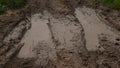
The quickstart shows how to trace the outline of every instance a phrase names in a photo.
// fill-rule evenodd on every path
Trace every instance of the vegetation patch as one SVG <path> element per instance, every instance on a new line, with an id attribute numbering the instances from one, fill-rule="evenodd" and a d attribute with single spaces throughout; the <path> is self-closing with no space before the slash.
<path id="1" fill-rule="evenodd" d="M 5 11 L 5 9 L 16 9 L 21 7 L 25 5 L 27 1 L 28 0 L 0 0 L 0 14 L 4 13 Z M 3 6 L 4 6 L 4 7 L 3 8 Z"/>
<path id="2" fill-rule="evenodd" d="M 106 5 L 108 7 L 115 9 L 120 10 L 120 0 L 97 0 L 104 5 Z"/>
<path id="3" fill-rule="evenodd" d="M 0 14 L 4 13 L 6 10 L 4 6 L 0 5 Z"/>

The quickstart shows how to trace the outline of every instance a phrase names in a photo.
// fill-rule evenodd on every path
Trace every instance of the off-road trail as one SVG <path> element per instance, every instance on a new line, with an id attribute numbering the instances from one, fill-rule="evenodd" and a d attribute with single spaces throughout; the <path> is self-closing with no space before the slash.
<path id="1" fill-rule="evenodd" d="M 42 13 L 38 13 L 33 15 L 24 21 L 21 22 L 5 37 L 3 42 L 5 46 L 4 48 L 10 47 L 10 45 L 13 45 L 13 48 L 8 51 L 4 56 L 5 57 L 4 60 L 2 58 L 3 63 L 0 64 L 3 65 L 10 60 L 11 56 L 13 56 L 16 52 L 17 50 L 17 58 L 26 60 L 27 61 L 28 59 L 32 59 L 32 67 L 29 63 L 27 64 L 31 66 L 27 68 L 39 68 L 43 67 L 48 68 L 90 68 L 96 68 L 96 65 L 100 62 L 96 63 L 95 56 L 91 57 L 93 58 L 88 58 L 90 50 L 91 51 L 96 51 L 98 50 L 103 51 L 105 50 L 104 47 L 101 47 L 105 42 L 104 42 L 101 44 L 102 41 L 100 40 L 106 41 L 106 40 L 102 38 L 107 38 L 107 40 L 116 42 L 116 40 L 119 36 L 119 32 L 113 28 L 106 24 L 109 22 L 106 20 L 95 10 L 91 8 L 83 7 L 79 7 L 75 9 L 74 15 L 70 14 L 65 16 L 59 15 L 54 15 L 52 14 L 48 11 L 47 10 Z M 85 62 L 88 63 L 87 65 L 84 65 Z M 109 42 L 107 42 L 105 43 L 109 44 Z M 84 60 L 84 59 L 88 59 L 85 61 Z M 8 50 L 4 50 L 2 51 L 6 51 Z M 25 67 L 21 67 L 19 68 L 23 68 Z M 13 61 L 15 61 L 14 58 Z M 8 66 L 10 62 L 9 61 Z M 22 34 L 25 33 L 24 35 Z M 12 44 L 15 43 L 17 44 Z"/>

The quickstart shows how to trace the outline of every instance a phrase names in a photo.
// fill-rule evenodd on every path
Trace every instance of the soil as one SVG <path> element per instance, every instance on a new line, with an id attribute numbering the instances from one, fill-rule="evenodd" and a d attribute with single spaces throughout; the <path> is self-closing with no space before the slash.
<path id="1" fill-rule="evenodd" d="M 94 0 L 91 0 L 87 1 L 89 0 L 85 0 L 80 4 L 88 7 L 90 7 L 99 11 L 100 13 L 100 14 L 104 15 L 105 19 L 109 21 L 109 25 L 112 27 L 117 29 L 118 31 L 120 28 L 120 11 L 118 10 L 109 8 L 103 5 L 98 2 L 94 2 Z"/>
<path id="2" fill-rule="evenodd" d="M 0 68 L 120 68 L 120 54 L 119 56 L 120 50 L 120 41 L 119 32 L 120 24 L 119 26 L 120 20 L 119 11 L 118 11 L 114 9 L 110 9 L 98 3 L 93 2 L 93 0 L 28 0 L 28 3 L 22 8 L 15 10 L 10 10 L 5 13 L 6 14 L 0 15 Z"/>

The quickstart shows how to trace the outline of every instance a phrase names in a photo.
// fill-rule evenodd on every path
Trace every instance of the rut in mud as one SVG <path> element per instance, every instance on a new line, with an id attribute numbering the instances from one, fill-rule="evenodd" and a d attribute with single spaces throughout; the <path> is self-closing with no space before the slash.
<path id="1" fill-rule="evenodd" d="M 118 37 L 119 37 L 119 32 L 115 30 L 115 29 L 110 27 L 109 25 L 108 27 L 108 20 L 107 22 L 104 18 L 103 19 L 101 15 L 94 10 L 89 8 L 84 7 L 82 8 L 77 8 L 75 13 L 77 18 L 78 18 L 79 21 L 82 25 L 84 29 L 85 33 L 86 42 L 86 46 L 89 51 L 96 51 L 100 45 L 99 42 L 99 36 L 104 35 L 108 35 L 112 37 L 112 39 L 114 39 Z"/>
<path id="2" fill-rule="evenodd" d="M 31 23 L 32 25 L 30 31 L 29 29 L 25 36 L 21 42 L 21 43 L 25 44 L 24 45 L 19 54 L 18 55 L 19 58 L 37 58 L 37 61 L 35 62 L 37 65 L 41 64 L 39 65 L 45 66 L 48 62 L 48 61 L 52 60 L 53 61 L 57 61 L 59 57 L 58 58 L 58 54 L 62 51 L 75 54 L 75 55 L 80 56 L 78 55 L 81 49 L 81 51 L 86 51 L 84 44 L 84 35 L 83 30 L 81 26 L 78 21 L 74 21 L 77 19 L 72 15 L 69 15 L 65 17 L 56 17 L 56 18 L 48 12 L 45 11 L 44 14 L 38 13 L 40 14 L 33 15 L 31 19 Z M 77 63 L 76 61 L 75 63 Z"/>
<path id="3" fill-rule="evenodd" d="M 54 15 L 48 12 L 49 11 L 44 11 L 43 13 L 39 13 L 32 15 L 32 16 L 28 21 L 22 22 L 4 39 L 3 43 L 7 46 L 9 47 L 9 43 L 10 45 L 11 43 L 13 47 L 16 47 L 14 49 L 10 50 L 10 53 L 6 53 L 7 58 L 8 59 L 2 60 L 7 62 L 9 58 L 16 50 L 17 47 L 19 50 L 20 50 L 17 56 L 17 58 L 26 59 L 34 59 L 33 66 L 35 65 L 36 68 L 44 67 L 49 68 L 79 68 L 83 67 L 90 68 L 96 68 L 97 63 L 96 62 L 95 60 L 86 60 L 87 57 L 88 59 L 88 51 L 95 51 L 99 49 L 99 46 L 101 46 L 100 41 L 102 37 L 109 37 L 109 40 L 113 40 L 117 38 L 119 36 L 119 32 L 118 32 L 114 29 L 110 27 L 106 24 L 104 24 L 108 22 L 100 16 L 94 9 L 83 7 L 79 7 L 81 8 L 76 8 L 75 15 L 68 15 L 64 16 L 60 15 Z M 22 47 L 18 48 L 19 45 L 23 45 Z M 26 35 L 22 36 L 24 30 L 25 30 L 24 34 Z M 13 43 L 17 43 L 16 44 L 12 44 Z M 19 38 L 24 37 L 21 39 Z M 23 23 L 23 25 L 20 24 Z M 104 48 L 101 49 L 104 50 Z M 85 63 L 88 62 L 88 64 Z"/>

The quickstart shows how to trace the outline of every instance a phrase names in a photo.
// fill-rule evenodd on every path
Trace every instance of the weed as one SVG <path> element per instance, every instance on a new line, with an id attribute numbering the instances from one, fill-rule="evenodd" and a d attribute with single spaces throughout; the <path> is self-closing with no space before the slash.
<path id="1" fill-rule="evenodd" d="M 4 6 L 0 5 L 0 14 L 4 13 L 6 10 Z"/>
<path id="2" fill-rule="evenodd" d="M 120 0 L 97 0 L 104 5 L 106 5 L 108 7 L 115 9 L 120 10 Z"/>
<path id="3" fill-rule="evenodd" d="M 18 8 L 23 6 L 24 4 L 25 6 L 26 0 L 0 0 L 0 4 L 3 5 L 7 6 L 9 8 Z"/>

